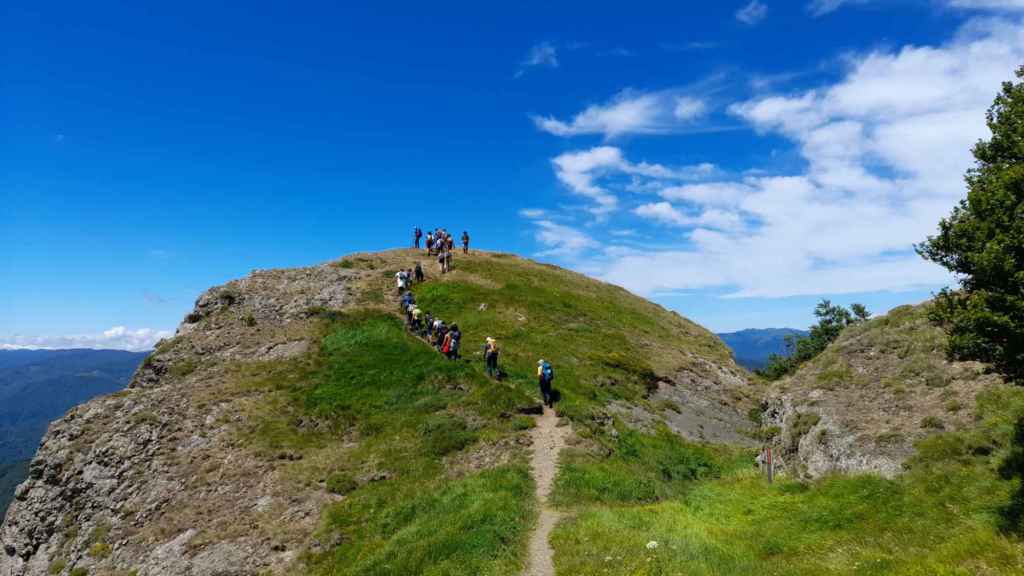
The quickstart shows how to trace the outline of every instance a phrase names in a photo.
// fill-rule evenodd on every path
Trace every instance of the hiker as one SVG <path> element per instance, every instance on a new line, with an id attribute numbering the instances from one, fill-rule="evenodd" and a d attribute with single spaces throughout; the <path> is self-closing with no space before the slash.
<path id="1" fill-rule="evenodd" d="M 470 238 L 467 231 L 464 231 L 461 238 L 462 242 L 463 250 L 464 255 L 469 253 L 469 248 Z"/>
<path id="2" fill-rule="evenodd" d="M 538 367 L 537 374 L 544 405 L 550 408 L 553 407 L 552 392 L 551 384 L 554 377 L 553 369 L 549 363 L 542 359 L 538 360 Z"/>
<path id="3" fill-rule="evenodd" d="M 446 246 L 448 250 L 448 251 L 452 251 L 454 247 L 454 240 L 452 236 L 447 234 L 446 239 Z"/>
<path id="4" fill-rule="evenodd" d="M 408 279 L 404 270 L 399 270 L 395 275 L 398 293 L 403 293 L 407 287 Z"/>
<path id="5" fill-rule="evenodd" d="M 414 248 L 419 250 L 420 246 L 420 241 L 423 235 L 422 230 L 418 227 L 414 227 Z"/>
<path id="6" fill-rule="evenodd" d="M 444 274 L 446 271 L 445 265 L 447 257 L 445 252 L 439 250 L 437 260 L 439 267 L 440 274 Z"/>
<path id="7" fill-rule="evenodd" d="M 448 354 L 447 352 L 448 359 L 453 361 L 458 360 L 461 338 L 461 332 L 457 324 L 453 324 L 449 333 L 450 340 Z"/>
<path id="8" fill-rule="evenodd" d="M 428 231 L 426 238 L 426 248 L 428 255 L 432 255 L 433 252 L 434 236 L 432 232 Z"/>
<path id="9" fill-rule="evenodd" d="M 441 352 L 446 358 L 451 359 L 451 352 L 453 337 L 453 332 L 450 330 L 445 334 L 441 348 Z"/>
<path id="10" fill-rule="evenodd" d="M 401 308 L 403 311 L 411 304 L 415 303 L 415 298 L 414 294 L 410 291 L 406 291 L 402 296 L 401 301 Z"/>
<path id="11" fill-rule="evenodd" d="M 421 283 L 425 281 L 425 276 L 424 271 L 420 263 L 418 261 L 415 266 L 414 273 L 416 283 Z"/>
<path id="12" fill-rule="evenodd" d="M 494 378 L 499 378 L 500 372 L 498 366 L 498 355 L 499 353 L 498 346 L 495 339 L 489 336 L 485 339 L 484 352 L 487 375 Z"/>
<path id="13" fill-rule="evenodd" d="M 413 305 L 413 308 L 411 314 L 412 319 L 411 324 L 412 331 L 414 334 L 418 334 L 421 332 L 422 324 L 421 325 L 422 311 L 417 306 Z"/>
<path id="14" fill-rule="evenodd" d="M 434 319 L 430 311 L 427 311 L 424 316 L 424 320 L 423 331 L 421 335 L 429 341 L 431 335 L 433 330 L 433 325 Z"/>
<path id="15" fill-rule="evenodd" d="M 446 273 L 450 271 L 453 258 L 453 253 L 450 248 L 445 251 L 445 256 L 444 269 Z"/>
<path id="16" fill-rule="evenodd" d="M 436 347 L 439 351 L 444 352 L 443 347 L 447 340 L 449 330 L 443 321 L 439 321 L 439 324 L 437 332 L 437 337 Z"/>
<path id="17" fill-rule="evenodd" d="M 414 276 L 413 275 L 413 270 L 410 268 L 405 270 L 407 282 L 410 286 L 412 285 Z"/>
<path id="18" fill-rule="evenodd" d="M 413 316 L 414 318 L 413 311 L 418 308 L 415 303 L 411 303 L 406 306 L 405 312 L 406 314 L 406 320 L 407 326 L 412 327 L 413 325 Z"/>

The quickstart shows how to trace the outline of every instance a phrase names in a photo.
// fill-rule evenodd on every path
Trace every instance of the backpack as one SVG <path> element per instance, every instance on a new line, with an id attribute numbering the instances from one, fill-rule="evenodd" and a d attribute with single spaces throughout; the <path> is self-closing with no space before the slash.
<path id="1" fill-rule="evenodd" d="M 549 381 L 552 380 L 554 376 L 553 369 L 549 363 L 545 363 L 542 368 L 542 373 L 544 378 Z"/>

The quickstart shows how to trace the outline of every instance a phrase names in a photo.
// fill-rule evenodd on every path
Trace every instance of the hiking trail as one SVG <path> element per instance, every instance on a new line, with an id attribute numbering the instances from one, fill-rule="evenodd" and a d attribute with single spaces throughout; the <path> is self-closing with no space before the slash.
<path id="1" fill-rule="evenodd" d="M 549 543 L 550 534 L 561 517 L 561 513 L 550 506 L 548 500 L 556 474 L 559 456 L 571 431 L 568 425 L 559 426 L 558 418 L 554 410 L 545 407 L 543 413 L 536 420 L 536 426 L 531 431 L 532 446 L 531 465 L 532 473 L 535 483 L 535 493 L 540 506 L 540 513 L 538 523 L 530 539 L 527 566 L 522 576 L 554 576 L 553 551 Z"/>

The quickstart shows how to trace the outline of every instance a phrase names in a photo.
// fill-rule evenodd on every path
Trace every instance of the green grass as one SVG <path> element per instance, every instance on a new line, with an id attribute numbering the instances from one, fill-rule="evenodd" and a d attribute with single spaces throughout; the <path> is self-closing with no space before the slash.
<path id="1" fill-rule="evenodd" d="M 680 496 L 648 505 L 620 506 L 584 506 L 576 517 L 559 525 L 553 537 L 558 573 L 625 575 L 741 575 L 758 573 L 788 575 L 929 575 L 1024 574 L 1024 549 L 1018 539 L 999 532 L 1000 515 L 1017 483 L 1001 479 L 995 471 L 1008 450 L 1014 422 L 1024 411 L 1024 390 L 1005 388 L 984 393 L 979 397 L 980 421 L 971 432 L 941 433 L 922 441 L 904 476 L 891 480 L 871 475 L 831 476 L 808 485 L 784 479 L 769 486 L 753 468 L 735 468 L 721 477 L 693 482 Z M 646 547 L 650 541 L 659 543 L 653 550 Z"/>
<path id="2" fill-rule="evenodd" d="M 654 502 L 682 494 L 694 481 L 716 477 L 729 465 L 732 450 L 688 443 L 665 428 L 661 428 L 654 434 L 643 433 L 619 426 L 618 438 L 604 438 L 609 457 L 598 457 L 586 452 L 569 450 L 563 453 L 560 471 L 556 479 L 554 501 L 558 506 L 571 507 L 592 503 L 612 504 Z"/>
<path id="3" fill-rule="evenodd" d="M 725 364 L 731 362 L 730 352 L 714 335 L 680 317 L 614 286 L 601 284 L 576 274 L 512 257 L 498 258 L 493 256 L 458 260 L 456 273 L 439 282 L 429 282 L 414 289 L 421 308 L 449 322 L 457 322 L 464 334 L 463 353 L 481 364 L 484 360 L 479 352 L 487 335 L 497 338 L 501 347 L 501 364 L 513 384 L 536 395 L 536 362 L 543 357 L 556 368 L 555 388 L 561 393 L 559 412 L 584 425 L 593 413 L 614 399 L 640 403 L 658 378 L 686 366 L 699 371 L 700 366 L 691 366 L 687 352 Z"/>
<path id="4" fill-rule="evenodd" d="M 398 319 L 383 312 L 319 314 L 324 322 L 321 348 L 315 358 L 257 367 L 263 378 L 248 385 L 273 390 L 247 440 L 268 456 L 284 450 L 312 456 L 355 438 L 324 482 L 325 490 L 345 497 L 324 511 L 323 540 L 340 543 L 331 549 L 306 555 L 307 573 L 316 575 L 449 574 L 455 565 L 480 574 L 515 575 L 523 557 L 526 533 L 534 520 L 533 485 L 523 458 L 501 467 L 456 478 L 449 477 L 444 460 L 486 439 L 498 439 L 521 428 L 510 412 L 531 401 L 523 391 L 488 380 L 478 367 L 466 362 L 450 362 L 407 333 Z"/>
<path id="5" fill-rule="evenodd" d="M 532 484 L 526 465 L 514 465 L 494 469 L 458 480 L 426 486 L 406 482 L 398 483 L 382 482 L 352 493 L 353 500 L 331 508 L 327 516 L 327 529 L 340 531 L 347 541 L 333 552 L 315 559 L 310 566 L 313 574 L 344 574 L 377 575 L 406 574 L 440 575 L 457 574 L 505 575 L 517 574 L 522 560 L 522 544 L 533 519 Z"/>

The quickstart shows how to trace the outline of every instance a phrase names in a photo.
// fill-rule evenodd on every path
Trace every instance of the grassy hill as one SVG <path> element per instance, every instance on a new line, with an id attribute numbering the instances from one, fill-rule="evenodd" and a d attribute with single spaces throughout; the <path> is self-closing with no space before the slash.
<path id="1" fill-rule="evenodd" d="M 458 256 L 455 271 L 414 288 L 421 308 L 463 328 L 463 359 L 451 363 L 405 329 L 397 309 L 393 273 L 426 257 L 405 250 L 353 256 L 309 269 L 261 271 L 204 293 L 174 339 L 164 342 L 140 369 L 128 391 L 89 403 L 55 424 L 33 467 L 39 477 L 0 534 L 22 547 L 37 534 L 53 534 L 39 554 L 25 554 L 36 567 L 60 566 L 56 573 L 229 573 L 340 575 L 518 575 L 539 513 L 526 449 L 539 398 L 533 373 L 541 356 L 555 366 L 560 414 L 572 430 L 555 482 L 552 503 L 564 514 L 551 539 L 558 574 L 658 575 L 679 574 L 1024 574 L 1024 550 L 1018 537 L 1000 529 L 1017 483 L 1000 477 L 998 467 L 1010 449 L 1014 421 L 1024 413 L 1024 394 L 968 367 L 945 365 L 938 336 L 916 309 L 897 312 L 845 334 L 834 347 L 779 388 L 749 379 L 720 340 L 699 326 L 628 292 L 561 269 L 502 254 Z M 680 419 L 735 427 L 734 434 L 799 437 L 798 443 L 853 436 L 825 411 L 833 396 L 864 401 L 901 384 L 908 399 L 892 408 L 921 430 L 913 394 L 930 406 L 949 388 L 964 405 L 953 419 L 905 438 L 917 447 L 901 475 L 828 474 L 816 480 L 785 476 L 769 486 L 753 466 L 754 451 L 741 443 L 703 443 L 677 425 Z M 506 378 L 499 382 L 485 376 L 481 348 L 486 335 L 499 339 Z M 768 418 L 762 430 L 761 400 L 767 398 Z M 86 477 L 117 478 L 94 486 Z M 799 415 L 817 408 L 819 420 Z M 773 431 L 772 416 L 785 415 Z"/>
<path id="2" fill-rule="evenodd" d="M 650 397 L 659 382 L 685 372 L 715 390 L 738 386 L 740 395 L 748 392 L 728 349 L 713 334 L 675 314 L 625 291 L 561 269 L 502 254 L 481 253 L 457 259 L 456 271 L 414 288 L 420 308 L 462 328 L 464 360 L 450 363 L 404 329 L 396 313 L 393 273 L 423 255 L 409 251 L 348 256 L 336 266 L 366 273 L 359 287 L 360 305 L 351 311 L 317 310 L 320 348 L 302 361 L 259 366 L 263 378 L 238 377 L 239 386 L 274 391 L 274 400 L 255 406 L 247 440 L 267 454 L 294 453 L 301 463 L 294 468 L 295 482 L 318 483 L 345 497 L 326 508 L 318 539 L 340 545 L 307 555 L 306 568 L 313 574 L 517 574 L 523 560 L 525 538 L 535 518 L 532 485 L 521 442 L 533 421 L 523 414 L 537 406 L 536 361 L 542 357 L 556 366 L 559 413 L 573 422 L 580 447 L 562 478 L 563 493 L 590 501 L 623 494 L 651 502 L 682 492 L 685 485 L 723 470 L 719 460 L 732 457 L 731 450 L 687 443 L 664 429 L 619 433 L 607 406 L 617 401 L 639 406 L 656 415 L 668 409 Z M 498 383 L 485 377 L 481 348 L 487 335 L 499 339 L 504 380 Z"/>

